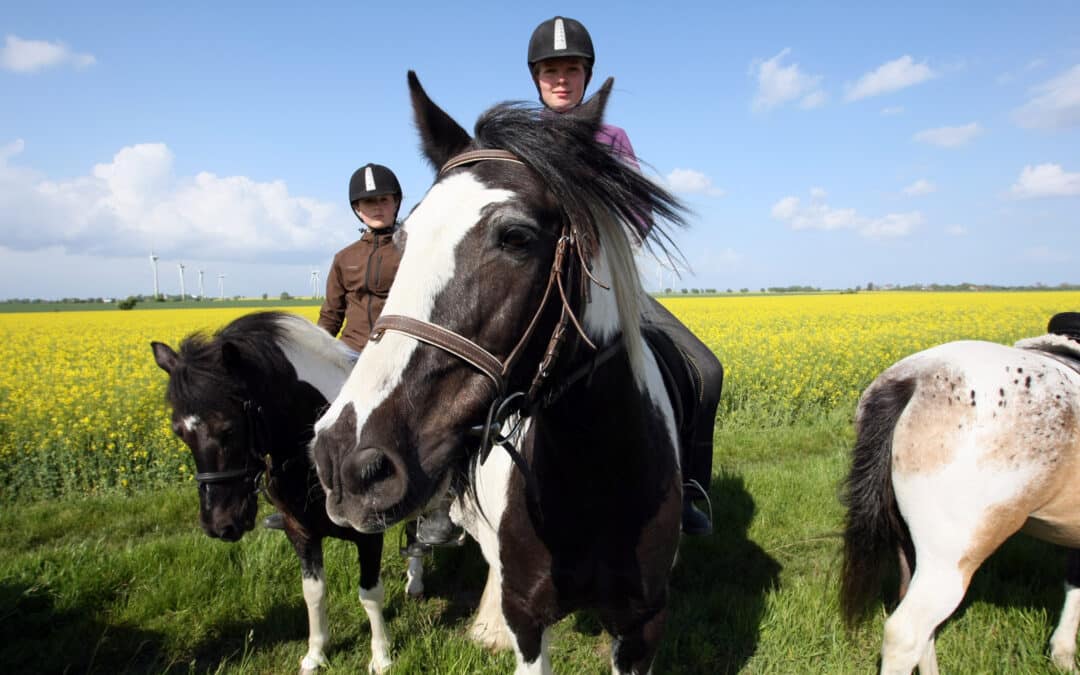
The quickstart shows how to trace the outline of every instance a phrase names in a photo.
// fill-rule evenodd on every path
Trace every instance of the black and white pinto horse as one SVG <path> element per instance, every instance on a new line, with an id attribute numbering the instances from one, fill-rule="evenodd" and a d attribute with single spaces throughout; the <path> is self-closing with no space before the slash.
<path id="1" fill-rule="evenodd" d="M 853 463 L 846 485 L 847 517 L 840 605 L 850 625 L 863 618 L 880 589 L 883 569 L 894 554 L 899 556 L 901 602 L 885 623 L 881 662 L 881 673 L 910 673 L 917 664 L 922 675 L 938 673 L 934 637 L 937 628 L 959 605 L 977 568 L 1009 537 L 1019 531 L 1069 548 L 1065 605 L 1051 640 L 1051 657 L 1059 667 L 1075 672 L 1076 633 L 1080 617 L 1080 477 L 1080 376 L 1072 359 L 1080 357 L 1080 345 L 1062 336 L 1050 335 L 1019 342 L 1015 348 L 976 340 L 948 343 L 914 354 L 889 367 L 865 390 L 858 405 Z"/>
<path id="2" fill-rule="evenodd" d="M 167 398 L 172 407 L 172 429 L 192 451 L 198 473 L 201 527 L 210 536 L 234 543 L 254 527 L 261 481 L 265 476 L 265 491 L 285 520 L 285 533 L 300 559 L 303 591 L 309 617 L 309 649 L 301 661 L 301 673 L 310 673 L 326 663 L 323 649 L 328 639 L 327 609 L 322 540 L 328 536 L 355 543 L 360 565 L 360 599 L 372 629 L 370 670 L 381 672 L 390 667 L 389 639 L 382 613 L 384 591 L 380 576 L 383 534 L 365 534 L 332 523 L 325 512 L 325 496 L 316 478 L 307 451 L 317 417 L 338 394 L 356 360 L 346 347 L 311 322 L 293 314 L 265 312 L 243 315 L 212 336 L 196 334 L 183 339 L 178 352 L 160 342 L 151 343 L 156 363 L 169 374 Z M 414 597 L 423 592 L 421 558 L 409 558 L 407 592 Z"/>
<path id="3" fill-rule="evenodd" d="M 642 290 L 633 259 L 633 241 L 644 239 L 652 215 L 680 223 L 679 202 L 594 141 L 612 84 L 611 80 L 573 115 L 552 115 L 509 103 L 494 107 L 477 122 L 474 139 L 429 99 L 412 72 L 409 81 L 416 122 L 427 158 L 438 170 L 437 180 L 403 225 L 408 244 L 374 337 L 336 400 L 318 422 L 312 448 L 330 517 L 339 524 L 375 533 L 412 514 L 449 484 L 460 497 L 453 512 L 479 543 L 491 569 L 472 634 L 496 645 L 508 637 L 522 673 L 550 672 L 549 627 L 577 608 L 593 608 L 611 636 L 614 672 L 648 672 L 667 620 L 668 583 L 680 536 L 681 485 L 674 414 L 658 366 L 640 331 Z"/>

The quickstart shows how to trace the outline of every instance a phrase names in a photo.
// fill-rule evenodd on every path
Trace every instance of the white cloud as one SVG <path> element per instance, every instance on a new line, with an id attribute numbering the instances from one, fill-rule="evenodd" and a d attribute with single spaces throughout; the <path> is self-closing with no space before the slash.
<path id="1" fill-rule="evenodd" d="M 1080 126 L 1080 63 L 1058 76 L 1033 88 L 1031 100 L 1015 111 L 1014 118 L 1019 125 L 1027 128 L 1050 129 L 1066 129 Z"/>
<path id="2" fill-rule="evenodd" d="M 74 53 L 64 43 L 33 40 L 25 40 L 10 34 L 6 36 L 4 48 L 0 48 L 0 68 L 20 73 L 30 73 L 47 68 L 68 65 L 78 68 L 83 68 L 96 64 L 94 55 Z"/>
<path id="3" fill-rule="evenodd" d="M 893 116 L 903 114 L 905 111 L 904 107 L 900 106 L 892 106 L 884 108 L 879 112 L 883 116 Z"/>
<path id="4" fill-rule="evenodd" d="M 1020 199 L 1080 195 L 1080 173 L 1072 173 L 1064 171 L 1060 165 L 1047 163 L 1034 166 L 1028 165 L 1024 167 L 1016 183 L 1011 186 L 1010 193 L 1013 197 Z"/>
<path id="5" fill-rule="evenodd" d="M 827 96 L 819 87 L 822 77 L 803 73 L 798 64 L 785 65 L 780 62 L 790 53 L 790 48 L 786 48 L 767 61 L 756 61 L 751 64 L 751 74 L 757 78 L 758 88 L 752 105 L 755 110 L 767 110 L 791 101 L 797 101 L 799 106 L 807 109 L 819 107 L 825 103 Z"/>
<path id="6" fill-rule="evenodd" d="M 967 143 L 984 131 L 977 122 L 973 122 L 966 125 L 951 127 L 942 127 L 924 130 L 915 134 L 913 138 L 917 141 L 941 147 L 950 148 L 958 147 Z"/>
<path id="7" fill-rule="evenodd" d="M 291 194 L 283 181 L 258 182 L 244 176 L 219 176 L 206 171 L 187 178 L 173 175 L 173 153 L 162 143 L 132 145 L 121 149 L 109 162 L 98 164 L 86 175 L 64 180 L 52 180 L 35 171 L 11 164 L 10 158 L 23 146 L 19 140 L 0 150 L 0 213 L 4 213 L 4 227 L 0 232 L 0 246 L 19 251 L 35 251 L 54 246 L 70 252 L 106 255 L 142 255 L 152 246 L 161 255 L 178 255 L 213 260 L 300 262 L 323 257 L 328 249 L 345 242 L 359 224 L 346 208 Z"/>
<path id="8" fill-rule="evenodd" d="M 704 194 L 710 196 L 720 197 L 726 194 L 724 190 L 713 185 L 711 179 L 703 173 L 690 169 L 675 168 L 665 179 L 674 192 Z"/>
<path id="9" fill-rule="evenodd" d="M 952 225 L 945 228 L 945 233 L 951 236 L 964 236 L 968 234 L 968 230 L 965 226 L 959 225 Z"/>
<path id="10" fill-rule="evenodd" d="M 788 196 L 778 201 L 771 209 L 771 215 L 776 219 L 787 223 L 792 230 L 814 229 L 827 231 L 840 230 L 852 230 L 867 238 L 893 238 L 907 235 L 924 222 L 920 212 L 894 213 L 877 218 L 869 218 L 859 215 L 854 208 L 835 208 L 824 202 L 826 194 L 822 188 L 813 188 L 809 202 L 803 203 L 798 197 Z"/>
<path id="11" fill-rule="evenodd" d="M 920 179 L 907 186 L 903 189 L 903 193 L 909 196 L 921 196 L 935 192 L 937 188 L 933 183 L 924 179 Z"/>
<path id="12" fill-rule="evenodd" d="M 905 55 L 895 60 L 885 63 L 874 70 L 863 75 L 859 79 L 854 85 L 848 85 L 845 101 L 853 101 L 896 91 L 915 85 L 936 77 L 937 73 L 925 63 L 915 63 L 909 55 Z"/>

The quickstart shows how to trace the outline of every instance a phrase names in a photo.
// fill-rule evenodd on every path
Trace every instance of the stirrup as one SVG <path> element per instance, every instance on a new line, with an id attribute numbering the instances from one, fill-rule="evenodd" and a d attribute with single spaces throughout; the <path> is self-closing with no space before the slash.
<path id="1" fill-rule="evenodd" d="M 711 501 L 711 500 L 707 492 L 696 479 L 690 479 L 683 483 L 683 488 L 691 488 L 697 492 L 706 502 L 708 510 L 708 514 L 710 523 L 715 523 Z"/>

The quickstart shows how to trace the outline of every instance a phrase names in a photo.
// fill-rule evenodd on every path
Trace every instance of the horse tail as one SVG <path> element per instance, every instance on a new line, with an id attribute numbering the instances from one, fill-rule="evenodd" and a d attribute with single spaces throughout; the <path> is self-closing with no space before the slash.
<path id="1" fill-rule="evenodd" d="M 856 439 L 851 470 L 845 482 L 842 500 L 847 509 L 844 536 L 844 560 L 840 594 L 840 605 L 845 621 L 849 627 L 858 623 L 866 614 L 871 604 L 879 595 L 884 567 L 898 549 L 910 551 L 910 534 L 897 506 L 891 476 L 893 431 L 899 418 L 915 392 L 915 379 L 908 378 L 874 382 L 860 401 L 856 425 Z"/>

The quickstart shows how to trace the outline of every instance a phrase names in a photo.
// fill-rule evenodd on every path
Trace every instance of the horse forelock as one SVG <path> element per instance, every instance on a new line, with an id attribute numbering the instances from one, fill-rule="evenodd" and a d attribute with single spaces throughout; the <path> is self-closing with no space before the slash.
<path id="1" fill-rule="evenodd" d="M 458 244 L 480 221 L 486 207 L 512 199 L 513 191 L 488 187 L 467 171 L 449 176 L 436 183 L 402 225 L 408 242 L 399 265 L 392 289 L 382 312 L 387 315 L 400 315 L 431 322 L 437 297 L 455 277 Z M 318 432 L 335 422 L 346 404 L 353 403 L 357 417 L 357 435 L 372 411 L 389 396 L 401 382 L 405 369 L 417 347 L 416 339 L 389 332 L 366 346 L 337 398 L 316 426 Z"/>

